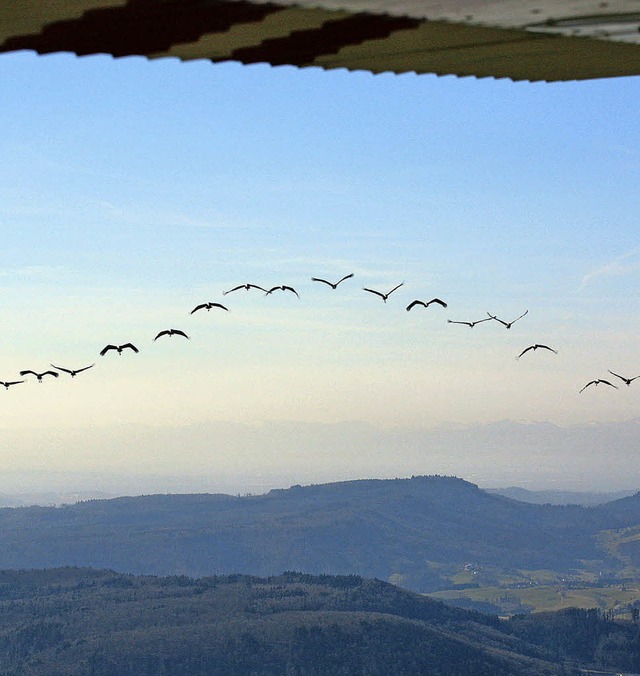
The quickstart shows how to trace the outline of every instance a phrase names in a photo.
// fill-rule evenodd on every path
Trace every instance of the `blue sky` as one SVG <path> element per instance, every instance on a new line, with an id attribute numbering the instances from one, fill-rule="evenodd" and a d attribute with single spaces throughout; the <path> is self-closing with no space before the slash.
<path id="1" fill-rule="evenodd" d="M 640 245 L 637 233 L 640 174 L 640 78 L 553 84 L 322 71 L 132 58 L 46 56 L 19 53 L 0 59 L 0 209 L 4 238 L 0 277 L 0 308 L 4 319 L 0 380 L 13 380 L 20 369 L 44 370 L 51 362 L 75 368 L 97 361 L 96 367 L 74 380 L 23 384 L 3 393 L 2 429 L 18 432 L 36 426 L 56 438 L 64 429 L 105 429 L 103 452 L 121 424 L 172 428 L 225 421 L 252 425 L 267 421 L 331 425 L 350 420 L 390 428 L 432 429 L 442 424 L 485 424 L 506 419 L 571 425 L 638 418 L 638 388 L 577 390 L 610 369 L 631 376 L 640 374 L 638 357 Z M 196 303 L 223 300 L 222 291 L 243 282 L 295 285 L 302 297 L 235 294 L 224 297 L 232 312 L 188 315 Z M 489 311 L 511 320 L 528 308 L 529 314 L 509 331 L 491 321 L 470 330 L 445 321 L 480 319 Z M 104 344 L 132 341 L 141 347 L 140 355 L 97 357 Z M 193 340 L 151 341 L 156 332 L 169 327 L 185 329 Z M 412 299 L 446 299 L 449 308 L 403 310 Z M 310 282 L 310 276 L 337 278 L 356 273 L 335 292 Z M 535 352 L 516 362 L 518 352 L 534 342 L 550 343 L 560 354 Z M 43 449 L 29 467 L 57 469 L 59 456 Z M 405 282 L 386 304 L 361 290 L 363 286 L 385 290 Z M 26 468 L 14 456 L 13 469 Z"/>

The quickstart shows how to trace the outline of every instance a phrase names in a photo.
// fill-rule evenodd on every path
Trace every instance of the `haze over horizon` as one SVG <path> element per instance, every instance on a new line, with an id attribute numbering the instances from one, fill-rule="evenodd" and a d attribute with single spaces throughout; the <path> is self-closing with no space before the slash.
<path id="1" fill-rule="evenodd" d="M 437 473 L 453 474 L 482 485 L 611 490 L 636 488 L 640 382 L 578 391 L 591 379 L 638 375 L 640 245 L 637 235 L 640 78 L 549 84 L 407 75 L 400 76 L 127 58 L 16 55 L 1 58 L 0 216 L 6 233 L 0 275 L 0 306 L 4 319 L 0 380 L 15 380 L 20 370 L 97 365 L 77 378 L 25 383 L 1 392 L 2 493 L 42 475 L 44 483 L 58 476 L 119 485 L 145 487 L 265 486 Z M 301 297 L 240 291 L 223 297 L 222 292 L 244 282 L 294 285 Z M 529 310 L 509 331 L 493 320 L 470 328 L 446 321 L 485 319 L 488 311 L 509 321 Z M 141 354 L 97 356 L 102 346 L 132 341 Z M 438 296 L 449 306 L 404 310 L 409 301 Z M 225 302 L 232 312 L 189 312 L 203 301 Z M 559 354 L 532 352 L 516 360 L 522 349 L 536 342 L 553 346 Z M 169 327 L 184 329 L 192 340 L 152 338 Z M 386 290 L 405 281 L 385 304 L 361 287 Z M 333 290 L 309 278 L 337 279 L 353 271 L 354 277 Z"/>

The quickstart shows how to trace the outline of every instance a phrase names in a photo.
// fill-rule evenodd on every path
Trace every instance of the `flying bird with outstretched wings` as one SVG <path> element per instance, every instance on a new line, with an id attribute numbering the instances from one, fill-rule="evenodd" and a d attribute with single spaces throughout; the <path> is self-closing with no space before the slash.
<path id="1" fill-rule="evenodd" d="M 523 355 L 531 350 L 535 351 L 538 349 L 545 349 L 550 351 L 556 354 L 559 354 L 556 350 L 546 345 L 540 344 L 534 344 L 524 349 L 515 359 L 520 359 Z"/>
<path id="2" fill-rule="evenodd" d="M 471 328 L 480 323 L 491 321 L 492 317 L 488 317 L 480 320 L 472 321 L 463 321 L 447 320 L 448 323 L 456 324 L 460 324 L 468 326 Z"/>
<path id="3" fill-rule="evenodd" d="M 194 314 L 195 312 L 205 308 L 208 312 L 209 311 L 214 308 L 219 308 L 226 311 L 229 311 L 227 307 L 219 303 L 213 302 L 208 302 L 197 305 L 189 314 Z"/>
<path id="4" fill-rule="evenodd" d="M 518 317 L 510 322 L 506 322 L 494 315 L 488 312 L 489 318 L 499 322 L 507 328 L 505 329 L 510 329 L 513 324 L 528 314 L 528 309 L 523 314 Z"/>
<path id="5" fill-rule="evenodd" d="M 23 376 L 30 374 L 35 375 L 37 379 L 40 384 L 45 376 L 49 375 L 56 378 L 60 376 L 57 372 L 48 370 L 49 371 L 39 372 L 39 373 L 32 370 L 24 370 L 19 372 L 20 375 Z"/>
<path id="6" fill-rule="evenodd" d="M 354 277 L 354 273 L 349 273 L 351 274 L 346 275 L 336 282 L 334 283 L 324 279 L 312 277 L 310 281 L 320 282 L 325 284 L 329 286 L 333 289 L 337 289 L 337 286 L 346 280 Z"/>
<path id="7" fill-rule="evenodd" d="M 418 305 L 428 308 L 432 304 L 437 304 L 445 308 L 448 306 L 447 303 L 437 298 L 433 298 L 433 299 L 427 302 L 422 301 L 417 299 L 411 302 L 406 308 L 407 311 L 409 311 L 414 307 Z"/>
<path id="8" fill-rule="evenodd" d="M 404 285 L 404 281 L 396 286 L 386 293 L 381 292 L 368 288 L 363 287 L 363 290 L 369 292 L 378 296 L 382 298 L 385 303 L 390 295 L 399 288 Z"/>
<path id="9" fill-rule="evenodd" d="M 278 285 L 280 286 L 275 286 L 270 289 L 266 291 L 265 295 L 269 295 L 273 293 L 274 291 L 279 290 L 284 291 L 288 291 L 294 293 L 299 299 L 299 295 L 298 293 L 293 287 L 285 285 Z"/>
<path id="10" fill-rule="evenodd" d="M 640 375 L 631 378 L 627 378 L 614 372 L 610 370 L 608 372 L 625 382 L 625 383 L 628 387 L 635 379 L 640 378 Z"/>
<path id="11" fill-rule="evenodd" d="M 617 386 L 606 380 L 602 379 L 598 379 L 590 381 L 578 392 L 581 393 L 590 386 L 592 385 L 596 386 L 600 384 L 604 384 L 614 388 L 618 390 Z"/>
<path id="12" fill-rule="evenodd" d="M 0 381 L 0 385 L 4 386 L 7 391 L 11 386 L 26 382 L 23 380 L 19 380 L 21 381 Z"/>
<path id="13" fill-rule="evenodd" d="M 266 292 L 267 290 L 260 286 L 253 284 L 248 283 L 246 284 L 242 284 L 223 292 L 223 295 L 226 295 L 235 291 L 242 289 L 248 290 L 253 289 L 262 290 L 260 291 Z"/>
<path id="14" fill-rule="evenodd" d="M 138 353 L 139 349 L 131 343 L 125 343 L 127 344 L 117 345 L 110 344 L 106 346 L 100 351 L 100 355 L 103 356 L 109 351 L 114 350 L 120 355 L 122 354 L 123 350 L 128 349 L 132 350 L 133 352 Z"/>
<path id="15" fill-rule="evenodd" d="M 158 333 L 153 340 L 155 341 L 159 338 L 163 336 L 171 336 L 178 335 L 183 337 L 189 340 L 189 336 L 184 332 L 178 329 L 166 329 L 168 330 L 163 330 Z"/>
<path id="16" fill-rule="evenodd" d="M 88 366 L 77 369 L 70 369 L 58 366 L 51 364 L 51 366 L 59 371 L 65 372 L 71 375 L 72 378 L 78 374 L 91 368 L 96 364 L 92 364 Z"/>

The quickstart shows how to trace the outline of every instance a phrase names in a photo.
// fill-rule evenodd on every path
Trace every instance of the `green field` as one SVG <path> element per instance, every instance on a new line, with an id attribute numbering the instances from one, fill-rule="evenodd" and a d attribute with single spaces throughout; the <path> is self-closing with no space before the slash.
<path id="1" fill-rule="evenodd" d="M 512 579 L 515 575 L 503 576 L 493 576 L 502 578 L 498 584 L 461 589 L 454 589 L 430 593 L 430 597 L 448 602 L 464 599 L 471 603 L 462 603 L 466 607 L 489 610 L 484 604 L 491 604 L 501 615 L 510 615 L 516 613 L 555 611 L 572 607 L 585 609 L 598 608 L 604 611 L 612 611 L 617 618 L 630 617 L 631 607 L 634 603 L 640 607 L 640 585 L 580 586 L 575 580 L 570 583 L 565 583 L 550 571 L 530 571 L 525 575 L 530 581 L 526 587 L 521 582 L 514 584 Z M 457 585 L 465 583 L 456 579 Z"/>

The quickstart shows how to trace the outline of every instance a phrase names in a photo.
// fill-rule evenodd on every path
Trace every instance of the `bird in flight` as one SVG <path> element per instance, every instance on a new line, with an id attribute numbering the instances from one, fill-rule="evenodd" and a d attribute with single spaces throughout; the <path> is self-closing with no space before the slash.
<path id="1" fill-rule="evenodd" d="M 613 372 L 609 370 L 608 372 L 620 379 L 624 381 L 627 386 L 628 386 L 632 383 L 631 382 L 638 378 L 640 378 L 640 376 L 636 376 L 632 378 L 627 378 L 623 376 Z"/>
<path id="2" fill-rule="evenodd" d="M 192 314 L 199 310 L 204 309 L 208 311 L 215 307 L 221 308 L 226 311 L 229 311 L 227 307 L 219 303 L 211 302 L 206 302 L 208 303 L 203 303 L 196 306 L 189 314 Z"/>
<path id="3" fill-rule="evenodd" d="M 527 314 L 528 314 L 528 310 L 527 309 L 524 313 L 512 321 L 510 322 L 506 322 L 493 315 L 491 315 L 488 311 L 487 313 L 491 319 L 498 321 L 506 327 L 506 329 L 510 329 L 513 324 Z"/>
<path id="4" fill-rule="evenodd" d="M 136 353 L 140 352 L 137 347 L 131 343 L 127 343 L 119 346 L 110 344 L 106 346 L 100 351 L 100 355 L 103 356 L 110 350 L 116 350 L 120 356 L 124 349 L 131 349 Z"/>
<path id="5" fill-rule="evenodd" d="M 187 339 L 190 337 L 184 332 L 180 330 L 176 329 L 170 329 L 164 330 L 159 332 L 153 340 L 155 341 L 162 336 L 166 335 L 169 336 L 178 335 L 182 336 Z"/>
<path id="6" fill-rule="evenodd" d="M 583 392 L 585 389 L 591 385 L 605 384 L 612 387 L 618 390 L 617 386 L 606 380 L 602 379 L 597 379 L 589 382 L 579 391 L 579 393 Z"/>
<path id="7" fill-rule="evenodd" d="M 386 294 L 375 290 L 363 287 L 363 290 L 372 293 L 381 297 L 385 303 L 390 295 L 396 290 L 404 285 L 404 281 L 393 288 L 388 292 Z"/>
<path id="8" fill-rule="evenodd" d="M 548 350 L 556 354 L 558 354 L 558 352 L 554 349 L 546 345 L 539 344 L 535 344 L 526 348 L 515 358 L 518 359 L 524 355 L 527 352 L 531 350 L 535 351 L 536 350 L 540 348 Z"/>
<path id="9" fill-rule="evenodd" d="M 409 311 L 417 305 L 421 305 L 427 308 L 434 303 L 438 304 L 444 308 L 447 308 L 447 303 L 437 298 L 433 298 L 431 301 L 426 302 L 419 300 L 414 300 L 407 306 L 406 310 Z"/>
<path id="10" fill-rule="evenodd" d="M 0 381 L 0 385 L 4 386 L 7 391 L 11 385 L 12 386 L 16 384 L 24 383 L 25 381 L 23 380 L 19 380 L 21 381 Z"/>
<path id="11" fill-rule="evenodd" d="M 339 284 L 348 279 L 354 277 L 354 272 L 345 276 L 338 281 L 333 283 L 324 279 L 312 277 L 311 280 L 314 281 L 323 283 L 331 287 L 335 290 Z"/>
<path id="12" fill-rule="evenodd" d="M 276 290 L 289 291 L 293 293 L 299 298 L 299 294 L 297 292 L 293 287 L 285 285 L 280 285 L 278 286 L 272 287 L 272 288 L 267 291 L 266 290 L 266 295 L 269 295 Z"/>
<path id="13" fill-rule="evenodd" d="M 43 376 L 50 375 L 57 378 L 60 375 L 54 371 L 47 371 L 39 373 L 32 370 L 24 370 L 19 372 L 22 377 L 29 374 L 33 374 L 37 378 L 38 382 L 42 382 Z"/>
<path id="14" fill-rule="evenodd" d="M 246 284 L 242 284 L 233 288 L 223 292 L 223 295 L 226 295 L 237 290 L 242 289 L 248 290 L 252 288 L 260 290 L 266 292 L 267 290 L 262 287 L 252 284 L 248 283 Z"/>
<path id="15" fill-rule="evenodd" d="M 491 317 L 490 317 L 470 322 L 468 321 L 461 321 L 447 320 L 448 323 L 461 324 L 466 325 L 472 328 L 477 324 L 488 321 L 491 321 Z"/>
<path id="16" fill-rule="evenodd" d="M 93 367 L 95 364 L 90 365 L 82 368 L 73 370 L 51 364 L 52 367 L 60 371 L 66 372 L 66 373 L 70 374 L 73 379 L 77 374 L 89 369 Z"/>

